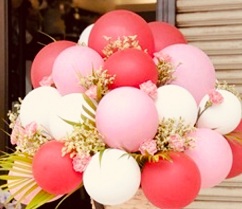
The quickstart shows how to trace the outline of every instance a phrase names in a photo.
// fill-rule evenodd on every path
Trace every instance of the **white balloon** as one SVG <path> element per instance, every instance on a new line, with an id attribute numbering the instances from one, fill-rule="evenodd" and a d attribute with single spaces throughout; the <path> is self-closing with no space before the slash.
<path id="1" fill-rule="evenodd" d="M 63 96 L 58 100 L 55 106 L 55 108 L 52 112 L 49 117 L 49 126 L 50 134 L 57 140 L 63 140 L 67 136 L 73 131 L 73 126 L 64 120 L 70 121 L 76 123 L 82 123 L 83 119 L 81 118 L 81 114 L 84 114 L 83 108 L 82 106 L 84 105 L 90 110 L 85 104 L 85 101 L 82 93 L 72 93 Z"/>
<path id="2" fill-rule="evenodd" d="M 48 127 L 49 115 L 52 111 L 55 103 L 61 96 L 59 92 L 55 88 L 47 86 L 43 86 L 34 89 L 27 94 L 24 98 L 21 105 L 19 117 L 21 122 L 23 126 L 25 126 L 32 122 L 36 122 L 39 125 L 45 128 L 47 128 Z"/>
<path id="3" fill-rule="evenodd" d="M 141 174 L 140 169 L 135 159 L 129 155 L 124 151 L 116 149 L 108 149 L 104 151 L 103 156 L 100 156 L 100 153 L 96 153 L 92 158 L 83 174 L 83 183 L 86 190 L 90 197 L 96 201 L 102 204 L 107 205 L 116 205 L 121 204 L 127 201 L 133 197 L 139 189 L 141 178 Z"/>
<path id="4" fill-rule="evenodd" d="M 87 26 L 82 32 L 79 37 L 78 44 L 84 45 L 83 44 L 87 46 L 88 44 L 89 36 L 92 29 L 94 25 L 95 24 L 91 24 Z"/>
<path id="5" fill-rule="evenodd" d="M 157 91 L 158 96 L 155 102 L 156 108 L 157 108 L 160 121 L 165 118 L 166 119 L 170 118 L 177 119 L 181 118 L 183 119 L 185 124 L 194 126 L 195 122 L 196 122 L 198 109 L 196 101 L 190 92 L 184 88 L 176 85 L 165 85 L 158 88 Z"/>
<path id="6" fill-rule="evenodd" d="M 232 93 L 226 90 L 217 90 L 223 97 L 223 102 L 220 104 L 211 106 L 206 110 L 205 110 L 199 118 L 197 123 L 197 127 L 200 128 L 208 128 L 213 129 L 220 133 L 224 135 L 225 134 L 232 132 L 239 124 L 241 119 L 241 104 L 239 99 Z M 205 95 L 202 99 L 198 107 L 202 110 L 204 109 L 205 103 L 209 100 L 209 96 Z"/>

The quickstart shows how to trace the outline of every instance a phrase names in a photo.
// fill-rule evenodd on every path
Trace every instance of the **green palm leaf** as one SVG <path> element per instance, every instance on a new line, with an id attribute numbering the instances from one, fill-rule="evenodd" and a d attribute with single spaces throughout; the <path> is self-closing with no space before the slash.
<path id="1" fill-rule="evenodd" d="M 43 205 L 48 202 L 52 200 L 55 196 L 55 195 L 49 193 L 43 190 L 40 190 L 31 201 L 26 207 L 25 209 L 36 209 L 42 205 Z"/>
<path id="2" fill-rule="evenodd" d="M 83 94 L 83 97 L 85 101 L 88 105 L 93 111 L 96 111 L 97 107 L 95 104 L 87 95 Z"/>
<path id="3" fill-rule="evenodd" d="M 0 158 L 0 163 L 1 171 L 4 171 L 4 174 L 0 174 L 0 179 L 7 182 L 0 187 L 4 190 L 9 190 L 14 191 L 6 201 L 6 203 L 10 202 L 14 197 L 18 197 L 17 204 L 19 204 L 33 192 L 37 190 L 40 190 L 33 198 L 25 209 L 36 209 L 40 206 L 48 202 L 56 196 L 41 189 L 37 183 L 36 183 L 32 174 L 32 163 L 33 157 L 25 153 L 17 152 L 14 153 L 4 153 Z M 5 173 L 10 173 L 12 174 L 7 174 Z"/>

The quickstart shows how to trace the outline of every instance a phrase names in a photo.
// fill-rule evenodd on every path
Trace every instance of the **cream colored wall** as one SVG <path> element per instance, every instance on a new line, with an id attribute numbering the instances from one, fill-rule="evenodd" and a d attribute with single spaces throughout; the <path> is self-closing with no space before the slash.
<path id="1" fill-rule="evenodd" d="M 215 66 L 218 79 L 222 81 L 225 80 L 230 84 L 235 85 L 240 93 L 242 93 L 242 20 L 242 0 L 190 0 L 177 0 L 177 14 L 176 18 L 177 22 L 177 26 L 185 36 L 190 44 L 192 44 L 202 49 L 208 54 Z"/>
<path id="2" fill-rule="evenodd" d="M 220 184 L 213 188 L 205 189 L 201 190 L 199 195 L 193 203 L 189 205 L 186 209 L 241 209 L 242 207 L 242 175 L 239 176 L 231 179 L 226 180 Z"/>
<path id="3" fill-rule="evenodd" d="M 177 14 L 176 18 L 177 22 L 177 26 L 185 36 L 190 44 L 197 46 L 207 53 L 211 59 L 216 69 L 217 78 L 222 81 L 225 80 L 230 84 L 236 85 L 236 89 L 242 94 L 242 11 L 242 0 L 177 0 Z M 201 190 L 199 195 L 193 203 L 185 209 L 242 209 L 242 175 L 239 176 L 225 181 L 213 188 Z"/>

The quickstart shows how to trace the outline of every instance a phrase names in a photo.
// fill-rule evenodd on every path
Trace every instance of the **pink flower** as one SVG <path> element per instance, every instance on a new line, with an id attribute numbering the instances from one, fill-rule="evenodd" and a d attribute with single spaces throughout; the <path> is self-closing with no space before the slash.
<path id="1" fill-rule="evenodd" d="M 141 84 L 140 85 L 140 89 L 150 96 L 152 99 L 156 99 L 157 95 L 157 88 L 156 84 L 155 84 L 151 81 L 150 80 Z"/>
<path id="2" fill-rule="evenodd" d="M 39 82 L 40 86 L 52 86 L 54 83 L 51 75 L 49 76 L 47 76 L 43 77 L 41 81 Z"/>
<path id="3" fill-rule="evenodd" d="M 170 148 L 176 151 L 181 152 L 185 150 L 185 138 L 182 137 L 176 134 L 175 135 L 171 135 L 169 138 L 169 144 Z"/>
<path id="4" fill-rule="evenodd" d="M 218 105 L 222 103 L 224 99 L 221 93 L 217 91 L 215 90 L 217 89 L 213 89 L 211 90 L 210 90 L 208 94 L 209 98 L 206 102 L 203 110 L 199 110 L 199 115 L 198 113 L 197 122 L 198 121 L 202 114 L 209 108 L 214 105 Z M 196 121 L 195 125 L 196 127 L 197 123 Z"/>
<path id="5" fill-rule="evenodd" d="M 19 137 L 20 139 L 22 135 L 23 138 L 24 132 L 24 128 L 22 127 L 19 119 L 17 119 L 11 133 L 10 140 L 12 145 L 14 145 L 18 143 Z"/>
<path id="6" fill-rule="evenodd" d="M 34 135 L 37 131 L 37 128 L 38 126 L 36 122 L 32 122 L 28 124 L 25 128 L 25 134 L 30 137 Z"/>
<path id="7" fill-rule="evenodd" d="M 208 93 L 209 99 L 212 103 L 213 104 L 217 105 L 222 103 L 224 98 L 223 97 L 220 92 L 219 92 L 214 89 L 212 90 Z"/>
<path id="8" fill-rule="evenodd" d="M 73 167 L 76 172 L 83 172 L 86 168 L 88 164 L 91 159 L 91 156 L 86 154 L 81 154 L 83 155 L 77 154 L 73 159 L 72 164 L 73 162 Z"/>
<path id="9" fill-rule="evenodd" d="M 171 62 L 171 57 L 167 54 L 164 53 L 160 51 L 161 52 L 156 52 L 152 55 L 154 55 L 154 60 L 155 62 L 159 61 L 159 60 L 167 63 Z"/>
<path id="10" fill-rule="evenodd" d="M 91 98 L 95 100 L 97 99 L 97 86 L 94 85 L 92 86 L 87 90 L 85 92 L 86 95 Z"/>
<path id="11" fill-rule="evenodd" d="M 150 155 L 154 155 L 157 151 L 156 141 L 154 140 L 149 140 L 144 142 L 140 145 L 139 150 L 141 153 L 142 154 L 144 155 L 145 154 L 148 152 Z"/>

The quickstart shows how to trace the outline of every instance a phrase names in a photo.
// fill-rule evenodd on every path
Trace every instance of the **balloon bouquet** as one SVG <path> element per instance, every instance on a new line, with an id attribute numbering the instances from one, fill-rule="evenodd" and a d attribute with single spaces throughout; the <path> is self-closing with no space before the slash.
<path id="1" fill-rule="evenodd" d="M 3 153 L 0 159 L 1 170 L 8 172 L 0 177 L 7 182 L 0 187 L 10 192 L 11 196 L 7 201 L 14 199 L 20 204 L 25 204 L 27 209 L 34 209 L 48 202 L 61 198 L 65 199 L 73 192 L 83 186 L 92 199 L 106 206 L 123 204 L 134 197 L 140 189 L 148 201 L 157 208 L 183 208 L 193 202 L 201 189 L 214 187 L 227 178 L 231 178 L 241 174 L 242 168 L 240 161 L 242 155 L 241 134 L 241 110 L 240 95 L 233 86 L 217 81 L 213 64 L 207 55 L 200 49 L 189 44 L 177 28 L 167 23 L 156 21 L 147 23 L 143 18 L 133 12 L 125 10 L 115 10 L 105 14 L 81 34 L 78 44 L 67 40 L 56 41 L 47 45 L 39 51 L 34 60 L 31 70 L 31 78 L 33 89 L 15 106 L 15 110 L 8 113 L 12 132 L 10 136 L 11 142 L 15 147 L 14 153 Z"/>

